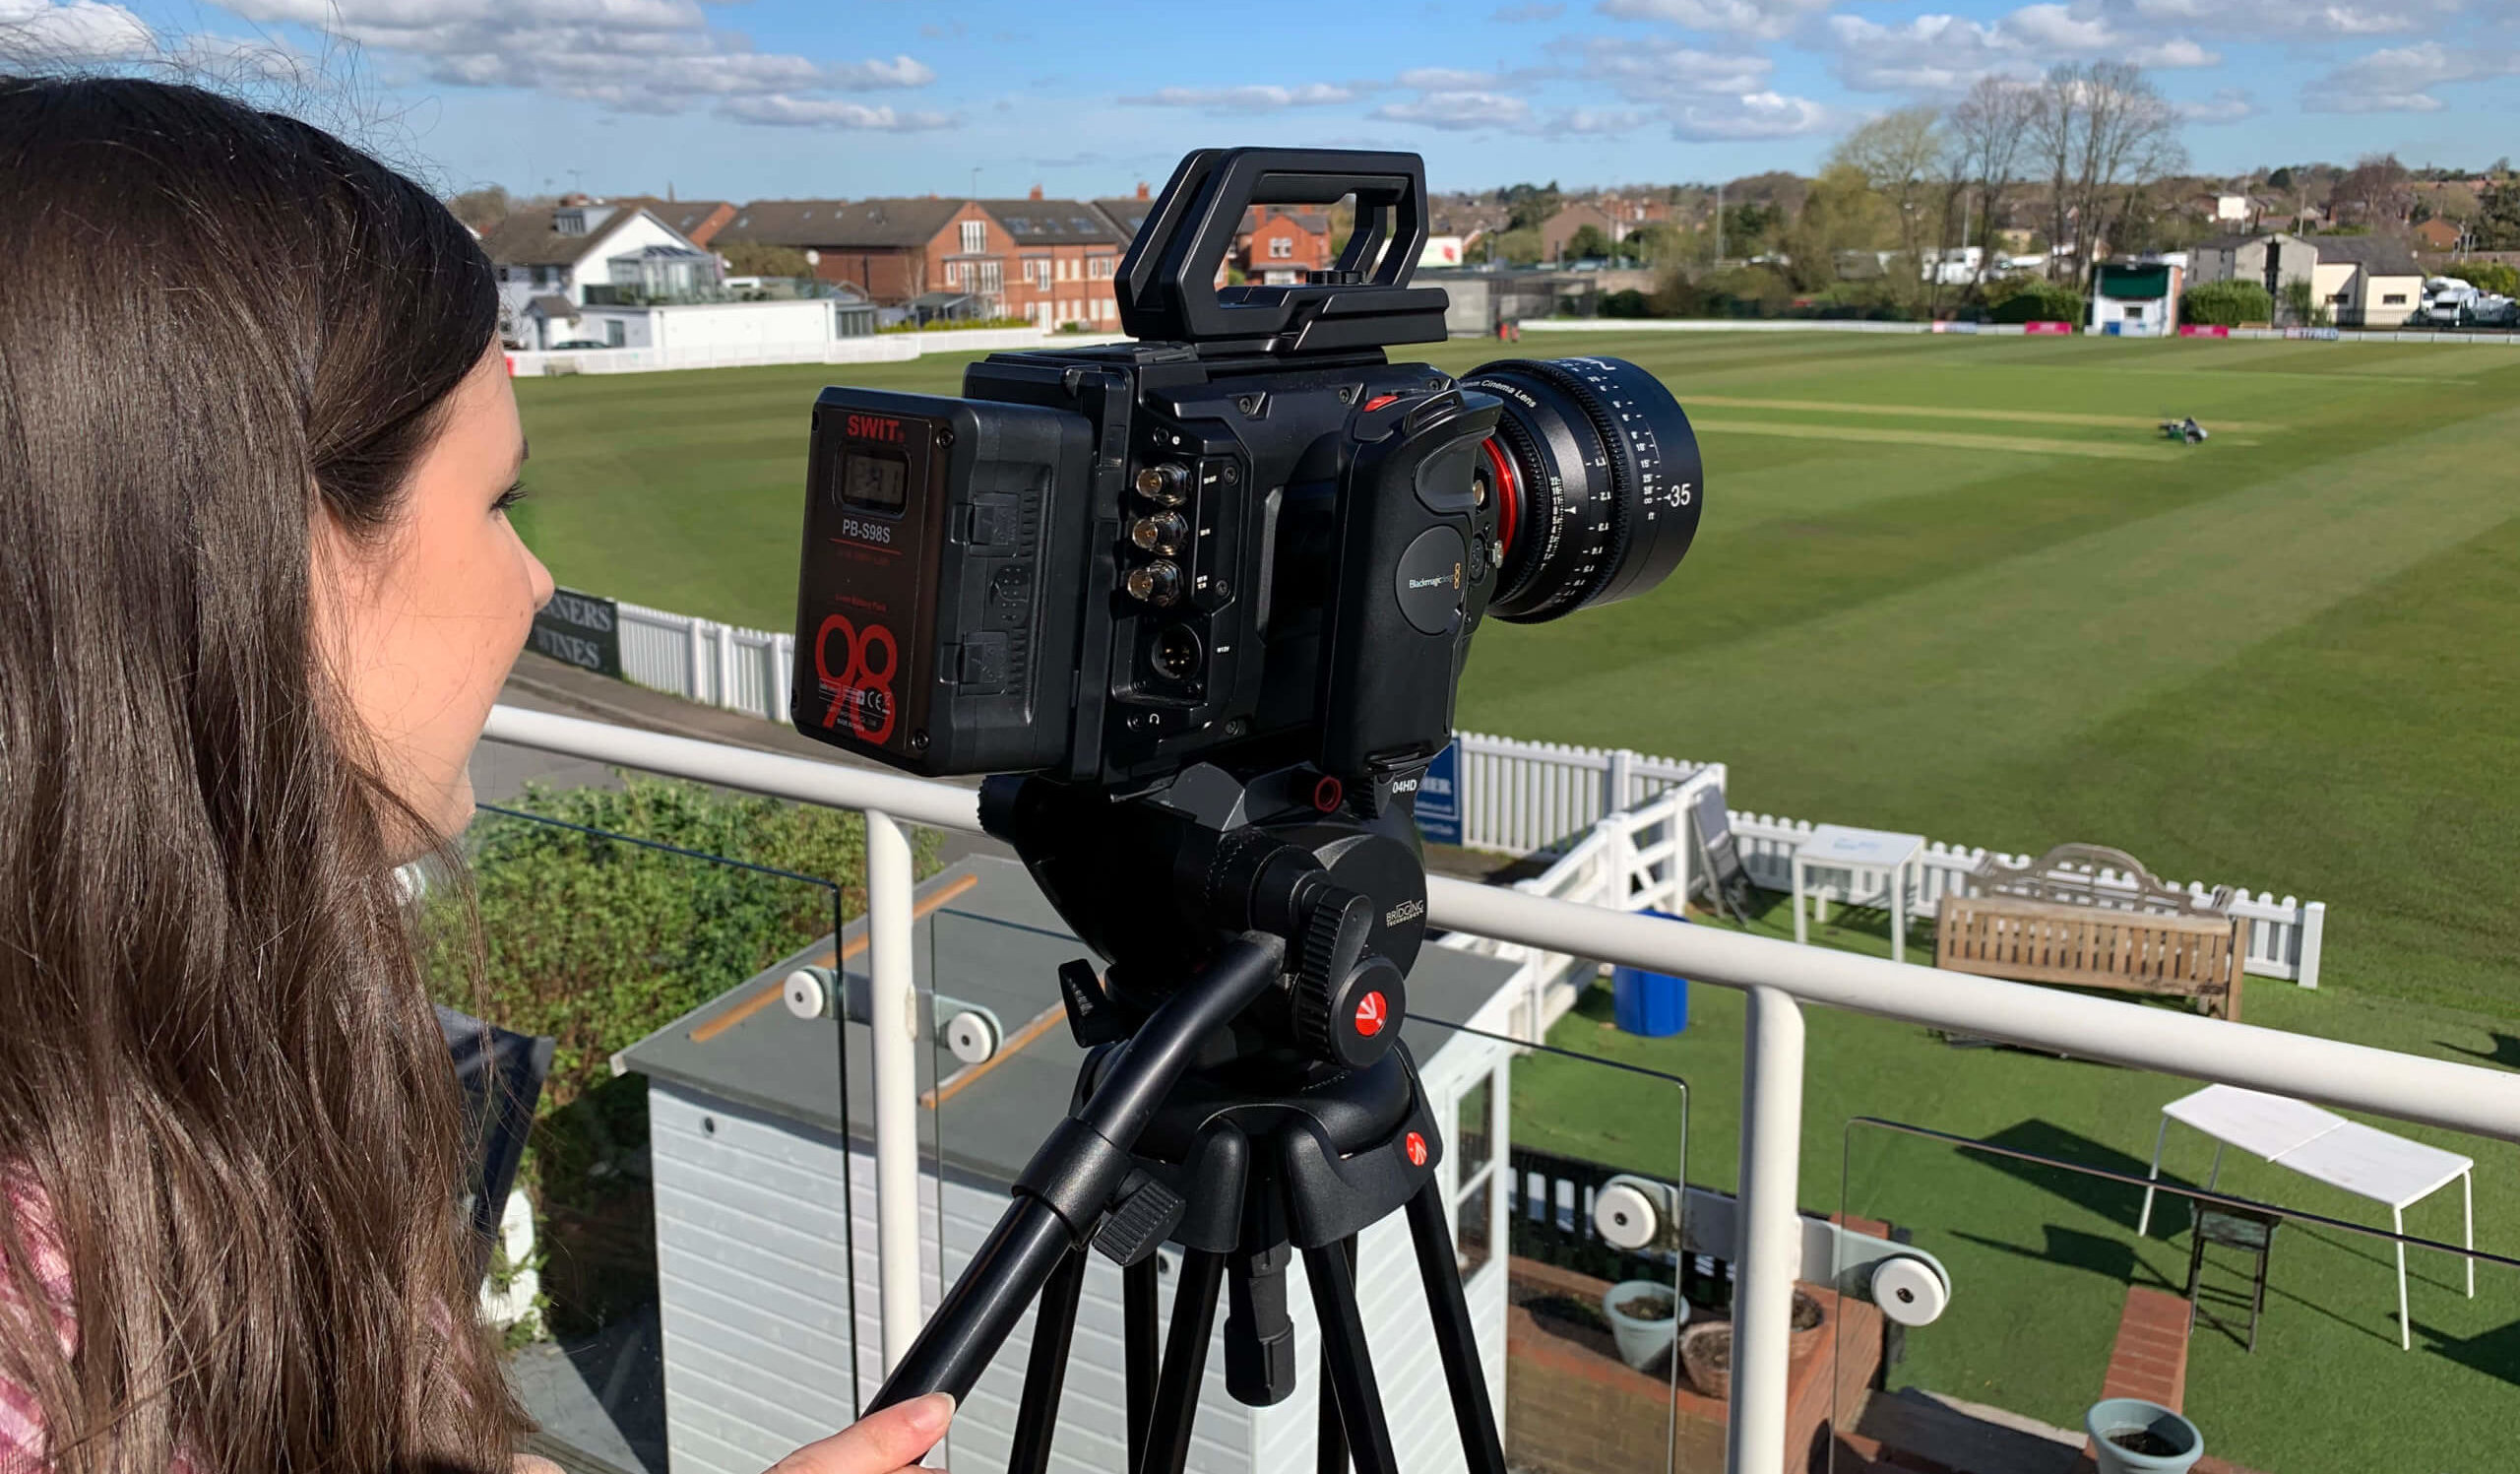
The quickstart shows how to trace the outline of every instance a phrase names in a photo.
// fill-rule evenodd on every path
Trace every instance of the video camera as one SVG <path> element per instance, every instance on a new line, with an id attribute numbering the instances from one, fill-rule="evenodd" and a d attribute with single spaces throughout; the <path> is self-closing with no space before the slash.
<path id="1" fill-rule="evenodd" d="M 800 732 L 922 775 L 1031 772 L 1118 795 L 1145 791 L 1203 761 L 1242 775 L 1302 767 L 1321 809 L 1383 813 L 1451 738 L 1454 696 L 1471 636 L 1483 616 L 1537 622 L 1651 590 L 1686 552 L 1702 510 L 1701 459 L 1685 417 L 1665 387 L 1633 364 L 1603 358 L 1493 361 L 1457 380 L 1425 364 L 1387 362 L 1386 347 L 1445 338 L 1445 291 L 1408 285 L 1428 231 L 1421 160 L 1406 153 L 1201 150 L 1183 160 L 1121 263 L 1114 290 L 1131 344 L 997 353 L 968 368 L 963 399 L 839 387 L 824 390 L 813 414 L 792 717 Z M 1352 196 L 1355 224 L 1336 265 L 1295 286 L 1216 285 L 1252 205 L 1323 205 Z"/>

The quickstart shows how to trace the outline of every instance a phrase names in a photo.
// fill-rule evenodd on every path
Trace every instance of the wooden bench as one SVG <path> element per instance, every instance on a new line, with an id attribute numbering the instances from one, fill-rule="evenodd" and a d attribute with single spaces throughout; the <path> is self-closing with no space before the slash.
<path id="1" fill-rule="evenodd" d="M 2238 1018 L 2246 923 L 2224 912 L 2222 895 L 2197 897 L 2165 885 L 2125 853 L 2093 846 L 2061 846 L 2027 866 L 1988 862 L 1972 877 L 1979 894 L 1945 894 L 1937 912 L 1936 965 L 1944 969 L 2028 982 L 2051 983 L 2194 998 L 2201 1010 L 2225 1018 Z"/>

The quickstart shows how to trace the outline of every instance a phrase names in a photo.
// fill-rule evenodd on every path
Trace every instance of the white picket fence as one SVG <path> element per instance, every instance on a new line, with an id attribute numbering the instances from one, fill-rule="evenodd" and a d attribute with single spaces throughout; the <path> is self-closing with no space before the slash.
<path id="1" fill-rule="evenodd" d="M 752 629 L 624 603 L 617 604 L 622 670 L 625 679 L 700 703 L 735 710 L 776 722 L 788 721 L 794 656 L 794 636 Z"/>
<path id="2" fill-rule="evenodd" d="M 1555 899 L 1614 909 L 1680 914 L 1698 879 L 1691 869 L 1694 844 L 1689 828 L 1688 809 L 1703 790 L 1724 791 L 1728 769 L 1721 763 L 1687 765 L 1689 772 L 1675 779 L 1638 775 L 1632 762 L 1585 771 L 1607 773 L 1624 767 L 1633 783 L 1661 785 L 1629 804 L 1595 819 L 1543 874 L 1515 882 L 1515 889 Z M 1591 983 L 1598 967 L 1592 960 L 1480 937 L 1458 935 L 1446 938 L 1444 944 L 1523 964 L 1504 1019 L 1478 1021 L 1496 1024 L 1526 1042 L 1540 1042 Z M 1468 779 L 1470 743 L 1511 744 L 1511 739 L 1462 735 L 1465 758 L 1463 792 L 1465 804 L 1480 790 Z M 1599 749 L 1566 749 L 1653 763 L 1668 771 L 1684 765 L 1624 752 L 1601 753 Z"/>
<path id="3" fill-rule="evenodd" d="M 1630 881 L 1628 909 L 1679 910 L 1674 902 L 1689 892 L 1687 830 L 1676 804 L 1707 783 L 1724 789 L 1726 766 L 1612 749 L 1460 733 L 1459 800 L 1465 847 L 1512 854 L 1553 856 L 1546 894 L 1613 905 L 1610 875 L 1624 867 Z M 618 605 L 623 674 L 632 681 L 695 701 L 784 723 L 788 719 L 794 657 L 794 637 L 622 603 Z M 2317 987 L 2326 905 L 2235 885 L 2228 909 L 2251 922 L 2245 964 L 2247 973 Z M 1790 889 L 1792 853 L 1814 826 L 1810 821 L 1733 810 L 1731 818 L 1738 852 L 1754 882 L 1773 891 Z M 1929 842 L 1910 901 L 1911 915 L 1929 915 L 1946 893 L 1975 894 L 1971 873 L 1990 856 L 2018 865 L 2027 859 L 1965 845 Z M 1836 897 L 1851 905 L 1885 905 L 1887 894 L 1876 884 L 1871 892 Z M 2181 888 L 2202 898 L 2217 888 L 2191 881 Z M 2132 883 L 2105 873 L 2104 883 Z M 1657 827 L 1677 823 L 1671 836 Z"/>

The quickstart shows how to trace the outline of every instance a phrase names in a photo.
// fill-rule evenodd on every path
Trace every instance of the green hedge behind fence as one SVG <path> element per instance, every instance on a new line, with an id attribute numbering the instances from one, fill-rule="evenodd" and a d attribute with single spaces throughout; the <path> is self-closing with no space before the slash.
<path id="1" fill-rule="evenodd" d="M 2202 284 L 2187 290 L 2181 299 L 2180 316 L 2183 323 L 2213 326 L 2235 326 L 2269 323 L 2273 320 L 2274 297 L 2258 283 L 2235 279 Z"/>

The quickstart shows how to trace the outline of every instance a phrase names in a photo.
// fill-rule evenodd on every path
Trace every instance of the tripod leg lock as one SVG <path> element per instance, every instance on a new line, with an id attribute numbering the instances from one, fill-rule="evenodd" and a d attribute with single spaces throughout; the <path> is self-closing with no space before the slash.
<path id="1" fill-rule="evenodd" d="M 1072 1240 L 1082 1242 L 1094 1233 L 1134 1170 L 1130 1154 L 1106 1139 L 1092 1126 L 1070 1116 L 1056 1125 L 1013 1188 L 1015 1193 L 1036 1198 L 1056 1212 L 1068 1227 Z"/>
<path id="2" fill-rule="evenodd" d="M 1118 1198 L 1094 1235 L 1094 1246 L 1121 1266 L 1132 1265 L 1151 1255 L 1181 1222 L 1187 1200 L 1164 1183 L 1143 1171 L 1134 1171 L 1120 1186 Z"/>

